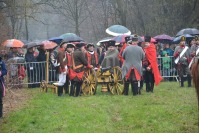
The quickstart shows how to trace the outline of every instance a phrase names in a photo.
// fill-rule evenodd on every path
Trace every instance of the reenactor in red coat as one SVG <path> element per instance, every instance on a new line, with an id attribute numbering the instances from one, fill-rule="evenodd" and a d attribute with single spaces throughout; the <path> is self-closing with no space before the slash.
<path id="1" fill-rule="evenodd" d="M 88 45 L 87 43 L 86 49 L 87 47 L 86 58 L 89 64 L 96 68 L 97 66 L 98 68 L 98 63 L 99 65 L 98 60 L 98 55 L 97 51 L 94 50 L 94 44 L 89 43 Z"/>
<path id="2" fill-rule="evenodd" d="M 85 68 L 86 67 L 90 69 L 93 67 L 87 62 L 87 61 L 85 57 L 85 45 L 87 44 L 83 43 L 78 43 L 77 45 L 76 43 L 76 48 L 73 54 L 72 55 L 72 66 L 73 67 L 69 68 L 69 78 L 71 81 L 71 87 L 70 96 L 76 96 L 76 97 L 80 95 L 80 90 L 82 83 L 82 79 L 84 74 Z M 73 93 L 76 92 L 75 94 Z"/>
<path id="3" fill-rule="evenodd" d="M 59 78 L 58 85 L 58 96 L 62 96 L 65 82 L 66 82 L 67 66 L 66 56 L 65 51 L 67 44 L 68 43 L 64 42 L 60 44 L 60 46 L 57 57 L 57 64 L 59 64 L 58 69 Z"/>
<path id="4" fill-rule="evenodd" d="M 67 43 L 66 50 L 65 55 L 66 53 L 66 57 L 67 67 L 70 68 L 72 67 L 72 54 L 74 51 L 75 45 L 72 43 Z M 69 86 L 70 82 L 68 74 L 66 76 L 66 83 L 64 85 L 65 92 L 66 94 L 69 93 Z"/>

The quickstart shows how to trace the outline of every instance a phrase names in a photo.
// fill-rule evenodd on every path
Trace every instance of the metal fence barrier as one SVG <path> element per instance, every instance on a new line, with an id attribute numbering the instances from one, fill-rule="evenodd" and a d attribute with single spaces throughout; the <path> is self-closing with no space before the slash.
<path id="1" fill-rule="evenodd" d="M 28 88 L 32 88 L 39 87 L 42 80 L 46 80 L 46 62 L 26 62 L 24 63 L 6 63 L 6 66 L 8 71 L 7 75 L 5 79 L 6 79 L 6 85 L 12 88 L 21 88 L 23 84 L 28 86 Z M 56 70 L 50 62 L 49 64 L 49 68 L 48 70 L 49 74 L 48 79 L 49 83 L 55 82 L 58 80 L 57 77 Z"/>
<path id="2" fill-rule="evenodd" d="M 20 88 L 25 85 L 26 85 L 30 88 L 39 87 L 42 80 L 45 80 L 46 82 L 46 63 L 48 62 L 36 62 L 14 63 L 10 63 L 6 62 L 6 66 L 8 71 L 8 73 L 6 77 L 6 85 L 13 88 Z M 171 57 L 157 57 L 158 66 L 161 74 L 164 79 L 168 79 L 173 77 L 177 82 L 178 80 L 178 75 L 176 70 L 175 67 L 174 61 L 174 57 L 170 56 Z M 48 79 L 49 83 L 57 82 L 58 81 L 58 77 L 56 71 L 56 70 L 50 62 L 49 63 L 49 68 L 48 70 L 49 74 Z"/>

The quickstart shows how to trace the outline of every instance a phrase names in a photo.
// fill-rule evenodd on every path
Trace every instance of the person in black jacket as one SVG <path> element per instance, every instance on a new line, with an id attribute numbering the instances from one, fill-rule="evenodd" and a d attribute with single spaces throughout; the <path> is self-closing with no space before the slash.
<path id="1" fill-rule="evenodd" d="M 4 80 L 3 75 L 4 77 L 7 73 L 6 67 L 4 61 L 3 63 L 1 56 L 0 59 L 0 118 L 4 117 L 3 116 L 3 99 L 2 101 L 4 94 L 5 96 L 5 89 Z"/>
<path id="2" fill-rule="evenodd" d="M 29 82 L 28 88 L 34 88 L 39 86 L 39 84 L 34 83 L 37 82 L 37 75 L 38 77 L 37 73 L 38 73 L 37 69 L 38 67 L 36 63 L 34 62 L 37 62 L 36 58 L 34 57 L 35 47 L 32 47 L 27 49 L 27 53 L 25 55 L 25 59 L 27 63 L 26 70 L 27 68 L 28 80 L 28 84 Z"/>

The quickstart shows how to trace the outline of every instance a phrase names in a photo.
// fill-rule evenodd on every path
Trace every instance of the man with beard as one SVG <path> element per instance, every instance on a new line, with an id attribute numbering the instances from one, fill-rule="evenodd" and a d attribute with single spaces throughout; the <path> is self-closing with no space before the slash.
<path id="1" fill-rule="evenodd" d="M 179 46 L 176 47 L 174 53 L 175 62 L 176 66 L 181 82 L 181 87 L 184 87 L 185 76 L 187 75 L 188 83 L 188 87 L 191 87 L 191 76 L 190 71 L 188 67 L 190 58 L 190 52 L 188 48 L 188 46 L 186 46 L 186 39 L 183 35 L 180 40 L 180 42 Z"/>
<path id="2" fill-rule="evenodd" d="M 130 82 L 131 84 L 132 91 L 134 96 L 138 94 L 140 90 L 138 89 L 140 84 L 141 77 L 143 73 L 142 70 L 142 60 L 143 60 L 145 56 L 144 52 L 141 47 L 137 45 L 138 43 L 138 37 L 139 36 L 135 35 L 134 36 L 132 39 L 132 45 L 127 46 L 122 55 L 123 59 L 124 59 L 124 63 L 122 67 L 122 76 L 124 80 L 124 95 L 128 95 L 129 85 Z"/>
<path id="3" fill-rule="evenodd" d="M 118 57 L 119 52 L 118 51 L 116 47 L 115 42 L 114 40 L 109 40 L 111 41 L 108 41 L 106 45 L 107 49 L 107 52 L 106 50 L 104 58 L 101 64 L 102 68 L 112 67 L 119 66 L 120 66 L 119 60 Z"/>

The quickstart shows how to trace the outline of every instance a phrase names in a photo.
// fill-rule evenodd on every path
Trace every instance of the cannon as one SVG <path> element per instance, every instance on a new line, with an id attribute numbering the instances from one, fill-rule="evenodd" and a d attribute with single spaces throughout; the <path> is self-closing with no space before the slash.
<path id="1" fill-rule="evenodd" d="M 85 71 L 83 78 L 82 88 L 81 86 L 81 88 L 84 95 L 95 95 L 97 88 L 98 85 L 101 84 L 101 91 L 104 92 L 110 91 L 111 94 L 115 94 L 120 95 L 123 93 L 123 84 L 121 68 L 117 66 L 116 67 L 98 68 L 97 70 L 93 69 L 89 69 Z"/>

